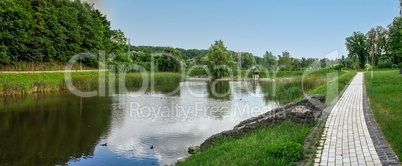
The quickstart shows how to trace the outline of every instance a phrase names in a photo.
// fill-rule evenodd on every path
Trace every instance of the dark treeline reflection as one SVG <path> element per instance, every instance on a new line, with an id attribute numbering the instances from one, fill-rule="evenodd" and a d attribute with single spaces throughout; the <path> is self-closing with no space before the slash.
<path id="1" fill-rule="evenodd" d="M 208 97 L 214 99 L 227 101 L 231 99 L 231 91 L 230 82 L 228 81 L 219 81 L 215 82 L 209 82 L 207 83 Z"/>
<path id="2" fill-rule="evenodd" d="M 148 86 L 147 86 L 146 90 L 144 87 L 145 93 L 155 93 L 168 94 L 171 96 L 180 96 L 180 92 L 181 88 L 180 87 L 180 83 L 178 82 L 176 83 L 168 83 L 160 85 Z M 137 87 L 127 87 L 128 93 L 133 92 L 137 92 L 141 91 L 141 88 Z M 121 92 L 118 93 L 122 94 Z"/>
<path id="3" fill-rule="evenodd" d="M 111 114 L 110 108 L 111 100 L 105 97 L 85 98 L 78 97 L 68 94 L 37 94 L 24 97 L 1 99 L 0 106 L 0 163 L 7 165 L 55 165 L 64 164 L 71 160 L 78 159 L 82 157 L 92 157 L 96 145 L 101 136 L 106 133 L 109 127 Z"/>

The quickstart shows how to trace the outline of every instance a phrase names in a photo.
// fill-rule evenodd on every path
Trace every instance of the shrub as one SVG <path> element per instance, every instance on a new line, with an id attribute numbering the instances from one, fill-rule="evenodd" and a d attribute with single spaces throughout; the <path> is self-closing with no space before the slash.
<path id="1" fill-rule="evenodd" d="M 342 64 L 337 64 L 333 66 L 333 69 L 336 70 L 341 70 L 346 67 Z"/>
<path id="2" fill-rule="evenodd" d="M 381 68 L 391 68 L 392 66 L 393 65 L 389 62 L 382 62 L 378 63 L 378 66 L 376 67 Z"/>
<path id="3" fill-rule="evenodd" d="M 276 145 L 275 145 L 269 148 L 268 153 L 268 154 L 279 158 L 283 158 L 286 160 L 294 162 L 299 161 L 303 156 L 303 148 L 301 144 L 293 142 L 286 142 L 288 143 L 284 143 Z"/>
<path id="4" fill-rule="evenodd" d="M 367 69 L 371 70 L 372 68 L 373 67 L 369 64 L 365 64 L 365 69 Z"/>
<path id="5" fill-rule="evenodd" d="M 402 68 L 402 63 L 401 61 L 398 65 L 398 68 Z"/>

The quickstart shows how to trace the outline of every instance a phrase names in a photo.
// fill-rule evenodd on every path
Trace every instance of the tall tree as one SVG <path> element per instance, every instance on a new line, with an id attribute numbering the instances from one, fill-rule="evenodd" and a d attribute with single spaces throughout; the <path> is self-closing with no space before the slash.
<path id="1" fill-rule="evenodd" d="M 179 50 L 172 48 L 167 48 L 164 50 L 164 54 L 160 57 L 158 65 L 159 71 L 168 72 L 178 72 L 181 68 L 182 58 L 181 53 Z"/>
<path id="2" fill-rule="evenodd" d="M 0 3 L 0 63 L 10 64 L 15 62 L 19 60 L 21 55 L 25 57 L 29 54 L 29 47 L 26 46 L 32 41 L 31 38 L 33 31 L 32 13 L 26 10 L 25 6 L 30 6 L 29 4 L 27 5 L 21 4 L 25 2 L 23 1 L 18 2 L 14 0 L 1 0 Z"/>
<path id="3" fill-rule="evenodd" d="M 19 61 L 44 61 L 57 60 L 62 62 L 66 62 L 73 56 L 79 53 L 86 52 L 96 53 L 100 50 L 104 50 L 108 53 L 115 49 L 113 40 L 114 34 L 120 35 L 118 31 L 112 31 L 109 22 L 101 12 L 95 9 L 93 5 L 79 0 L 0 0 L 0 64 L 13 64 Z"/>
<path id="4" fill-rule="evenodd" d="M 213 78 L 220 78 L 228 74 L 228 69 L 233 67 L 234 62 L 233 61 L 232 57 L 225 46 L 222 40 L 218 40 L 220 41 L 215 41 L 215 42 L 209 49 L 207 55 L 204 60 L 207 64 L 207 65 L 213 76 Z"/>
<path id="5" fill-rule="evenodd" d="M 354 32 L 353 35 L 347 38 L 346 39 L 346 45 L 347 49 L 349 52 L 348 56 L 356 62 L 358 62 L 360 68 L 364 68 L 368 55 L 369 55 L 367 50 L 366 37 L 363 33 L 359 32 Z"/>
<path id="6" fill-rule="evenodd" d="M 389 50 L 392 56 L 393 63 L 397 64 L 401 62 L 402 62 L 402 17 L 396 17 L 390 25 L 388 26 L 389 30 L 389 40 L 388 47 L 389 45 Z"/>
<path id="7" fill-rule="evenodd" d="M 375 67 L 377 65 L 380 58 L 385 52 L 385 50 L 387 38 L 388 31 L 384 28 L 380 26 L 373 28 L 366 34 L 367 42 L 366 40 L 367 45 L 367 49 L 370 55 L 370 60 Z"/>
<path id="8" fill-rule="evenodd" d="M 264 66 L 268 69 L 275 69 L 277 64 L 277 62 L 276 58 L 273 54 L 272 52 L 269 52 L 267 50 L 263 57 L 263 66 Z"/>
<path id="9" fill-rule="evenodd" d="M 256 62 L 255 61 L 254 55 L 250 53 L 246 52 L 240 52 L 242 53 L 238 53 L 238 56 L 240 55 L 240 63 L 238 60 L 239 57 L 235 57 L 237 58 L 236 59 L 240 65 L 240 66 L 242 70 L 246 70 L 249 69 L 254 66 Z M 233 54 L 236 55 L 236 53 Z"/>
<path id="10" fill-rule="evenodd" d="M 290 71 L 292 68 L 292 60 L 289 52 L 285 51 L 281 53 L 283 54 L 282 55 L 278 55 L 278 64 L 281 69 L 281 70 Z"/>

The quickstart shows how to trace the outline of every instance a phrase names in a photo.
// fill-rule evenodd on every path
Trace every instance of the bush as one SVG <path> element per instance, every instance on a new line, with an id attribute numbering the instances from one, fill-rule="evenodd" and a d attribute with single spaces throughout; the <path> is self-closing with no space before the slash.
<path id="1" fill-rule="evenodd" d="M 293 142 L 286 142 L 288 143 L 284 143 L 273 146 L 268 150 L 268 154 L 279 158 L 282 158 L 289 161 L 296 162 L 303 158 L 303 148 L 301 144 Z"/>
<path id="2" fill-rule="evenodd" d="M 382 62 L 378 63 L 378 66 L 376 67 L 381 68 L 392 68 L 392 64 L 389 62 Z"/>
<path id="3" fill-rule="evenodd" d="M 398 68 L 402 68 L 402 62 L 398 64 Z"/>
<path id="4" fill-rule="evenodd" d="M 207 71 L 202 68 L 199 68 L 191 70 L 191 73 L 186 73 L 190 76 L 198 76 L 207 75 L 208 74 Z"/>
<path id="5" fill-rule="evenodd" d="M 333 66 L 333 69 L 336 70 L 344 70 L 342 69 L 346 67 L 342 64 L 337 64 Z"/>
<path id="6" fill-rule="evenodd" d="M 373 67 L 369 64 L 365 64 L 365 69 L 367 69 L 371 70 L 372 68 Z"/>

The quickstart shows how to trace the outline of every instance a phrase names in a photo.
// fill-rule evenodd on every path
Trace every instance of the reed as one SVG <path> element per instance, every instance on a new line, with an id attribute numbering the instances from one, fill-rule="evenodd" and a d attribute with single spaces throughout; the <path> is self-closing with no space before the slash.
<path id="1" fill-rule="evenodd" d="M 8 74 L 0 74 L 0 96 L 20 95 L 24 94 L 46 92 L 63 90 L 67 90 L 66 79 L 63 73 L 40 73 Z M 80 72 L 78 73 L 71 73 L 71 81 L 76 89 L 83 91 L 88 90 L 94 90 L 99 88 L 99 72 Z M 174 84 L 176 87 L 182 80 L 180 73 L 155 73 L 152 75 L 146 72 L 146 77 L 148 80 L 148 85 L 154 84 L 154 86 L 163 85 L 170 85 Z M 129 73 L 124 75 L 124 82 L 127 89 L 134 89 L 139 88 L 142 84 L 143 79 L 141 73 Z M 111 86 L 119 86 L 120 75 L 118 74 L 106 73 L 105 78 L 106 78 L 105 83 L 106 87 L 109 87 L 109 83 L 116 83 Z M 153 81 L 150 80 L 153 76 Z M 113 80 L 108 79 L 113 77 Z"/>

